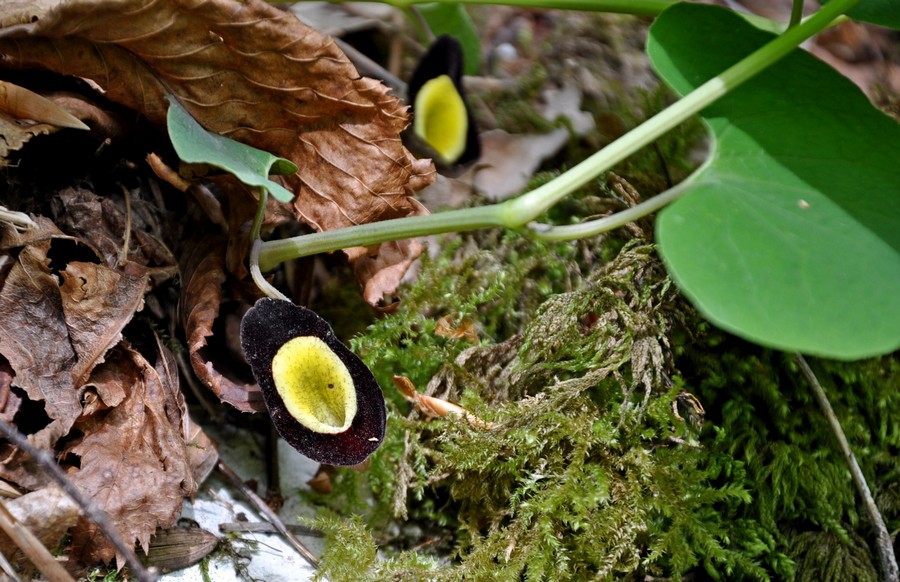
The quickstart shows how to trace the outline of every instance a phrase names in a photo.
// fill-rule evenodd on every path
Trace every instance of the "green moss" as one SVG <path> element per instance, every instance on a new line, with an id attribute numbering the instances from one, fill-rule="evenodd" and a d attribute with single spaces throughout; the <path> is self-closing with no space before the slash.
<path id="1" fill-rule="evenodd" d="M 790 360 L 711 329 L 678 295 L 650 244 L 611 238 L 555 246 L 492 233 L 448 241 L 436 259 L 426 259 L 419 281 L 408 290 L 397 312 L 375 323 L 353 345 L 375 371 L 390 403 L 388 434 L 366 473 L 337 472 L 335 500 L 350 494 L 366 523 L 336 519 L 330 528 L 352 527 L 355 532 L 328 546 L 323 570 L 338 581 L 345 551 L 362 551 L 369 579 L 500 580 L 559 580 L 706 577 L 719 580 L 835 578 L 844 569 L 871 574 L 868 525 L 857 513 L 854 488 L 824 422 Z M 900 396 L 898 362 L 887 358 L 855 364 L 815 363 L 893 531 L 900 525 L 897 502 Z M 457 418 L 426 419 L 397 397 L 390 379 L 393 374 L 409 376 L 421 392 L 460 403 L 492 426 L 486 429 Z M 435 335 L 435 322 L 444 315 L 473 319 L 481 337 L 478 345 Z M 411 523 L 430 541 L 399 539 L 397 523 Z M 815 558 L 816 540 L 839 548 L 831 562 Z M 377 538 L 385 559 L 367 559 Z M 372 508 L 358 502 L 365 489 L 376 501 Z M 350 573 L 360 580 L 362 566 Z"/>

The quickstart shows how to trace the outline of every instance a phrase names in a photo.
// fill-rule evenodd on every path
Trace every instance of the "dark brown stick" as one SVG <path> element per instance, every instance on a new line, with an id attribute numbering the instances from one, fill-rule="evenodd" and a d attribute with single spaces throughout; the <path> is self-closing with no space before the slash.
<path id="1" fill-rule="evenodd" d="M 80 507 L 86 516 L 97 525 L 115 547 L 118 552 L 123 555 L 133 575 L 141 582 L 156 582 L 157 577 L 154 573 L 145 568 L 135 554 L 133 547 L 125 543 L 115 527 L 110 521 L 108 515 L 88 498 L 68 479 L 63 471 L 49 453 L 33 446 L 24 435 L 6 422 L 0 421 L 0 432 L 14 445 L 33 458 L 60 486 Z"/>
<path id="2" fill-rule="evenodd" d="M 288 541 L 301 556 L 314 568 L 318 568 L 317 558 L 297 538 L 285 525 L 278 516 L 256 493 L 250 489 L 238 475 L 226 464 L 220 460 L 217 467 L 221 474 L 231 483 L 241 491 L 244 495 L 256 508 Z"/>

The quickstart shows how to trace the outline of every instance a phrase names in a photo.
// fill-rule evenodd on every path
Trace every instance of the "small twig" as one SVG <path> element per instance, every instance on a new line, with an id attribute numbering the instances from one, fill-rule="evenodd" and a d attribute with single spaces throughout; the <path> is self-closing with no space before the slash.
<path id="1" fill-rule="evenodd" d="M 60 563 L 54 558 L 50 552 L 34 534 L 20 523 L 16 519 L 2 503 L 0 503 L 0 528 L 12 539 L 25 555 L 50 582 L 74 582 L 74 580 Z"/>
<path id="2" fill-rule="evenodd" d="M 223 533 L 234 532 L 261 533 L 274 533 L 278 531 L 272 524 L 265 522 L 227 522 L 219 524 L 219 531 Z M 324 537 L 324 534 L 320 531 L 310 527 L 298 524 L 284 524 L 291 532 L 300 534 L 311 537 Z"/>
<path id="3" fill-rule="evenodd" d="M 130 192 L 124 185 L 119 184 L 124 196 L 126 215 L 126 220 L 123 244 L 119 258 L 119 265 L 123 265 L 128 262 L 128 257 L 132 226 L 132 212 Z"/>
<path id="4" fill-rule="evenodd" d="M 811 388 L 819 406 L 828 421 L 833 433 L 837 440 L 849 468 L 854 483 L 866 509 L 876 533 L 878 555 L 880 560 L 882 573 L 886 582 L 899 582 L 900 574 L 890 535 L 861 470 L 839 422 L 817 378 L 801 354 L 795 354 L 795 359 L 799 366 L 801 371 Z"/>
<path id="5" fill-rule="evenodd" d="M 37 228 L 37 224 L 26 214 L 22 212 L 14 211 L 8 209 L 4 206 L 0 205 L 0 222 L 5 222 L 10 224 L 18 230 L 25 230 Z"/>
<path id="6" fill-rule="evenodd" d="M 155 582 L 157 578 L 155 574 L 144 567 L 136 555 L 132 546 L 125 543 L 114 525 L 110 522 L 108 514 L 86 497 L 67 477 L 60 467 L 48 452 L 37 448 L 21 433 L 15 428 L 4 421 L 0 421 L 0 432 L 15 446 L 30 456 L 43 468 L 80 507 L 86 516 L 99 527 L 120 554 L 124 556 L 125 560 L 135 577 L 141 582 Z"/>
<path id="7" fill-rule="evenodd" d="M 406 93 L 407 86 L 405 82 L 373 60 L 347 43 L 335 37 L 334 40 L 337 45 L 351 61 L 361 75 L 379 79 L 394 90 L 397 93 L 402 95 Z M 393 38 L 400 38 L 396 36 Z"/>
<path id="8" fill-rule="evenodd" d="M 4 555 L 0 552 L 0 569 L 6 577 L 6 579 L 10 580 L 13 582 L 21 582 L 21 581 L 13 567 Z"/>
<path id="9" fill-rule="evenodd" d="M 274 511 L 253 491 L 243 481 L 227 464 L 220 460 L 217 465 L 217 469 L 230 483 L 240 490 L 245 497 L 252 503 L 260 513 L 264 517 L 285 537 L 293 548 L 314 568 L 318 568 L 318 563 L 316 558 L 285 525 Z"/>

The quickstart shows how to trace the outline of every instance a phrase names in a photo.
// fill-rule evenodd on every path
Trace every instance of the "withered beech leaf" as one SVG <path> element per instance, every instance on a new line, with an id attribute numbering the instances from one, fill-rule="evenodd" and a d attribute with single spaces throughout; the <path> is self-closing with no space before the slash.
<path id="1" fill-rule="evenodd" d="M 16 414 L 21 406 L 22 398 L 15 393 L 12 389 L 12 381 L 14 376 L 14 372 L 6 358 L 0 355 L 0 420 L 7 423 L 13 423 Z"/>
<path id="2" fill-rule="evenodd" d="M 27 246 L 22 249 L 0 292 L 0 353 L 7 358 L 15 373 L 13 385 L 22 388 L 32 401 L 44 401 L 45 411 L 52 422 L 32 437 L 35 445 L 48 450 L 63 435 L 68 432 L 81 410 L 71 372 L 77 364 L 77 357 L 70 339 L 57 280 L 51 273 L 47 256 L 52 241 L 48 239 Z"/>
<path id="3" fill-rule="evenodd" d="M 392 298 L 398 287 L 404 275 L 412 263 L 422 253 L 422 245 L 417 238 L 404 240 L 387 242 L 378 246 L 376 253 L 370 253 L 366 247 L 356 247 L 344 250 L 353 264 L 354 275 L 363 287 L 363 296 L 370 305 L 378 307 L 390 306 Z"/>
<path id="4" fill-rule="evenodd" d="M 175 260 L 168 248 L 150 233 L 160 228 L 161 216 L 144 216 L 156 207 L 144 204 L 135 196 L 131 201 L 130 221 L 126 214 L 124 201 L 100 196 L 89 190 L 81 188 L 66 188 L 58 193 L 52 201 L 57 224 L 68 233 L 77 236 L 80 242 L 89 244 L 109 268 L 117 268 L 122 262 L 122 250 L 125 244 L 126 227 L 131 226 L 128 248 L 128 270 L 135 274 L 147 272 L 156 285 L 176 274 Z"/>
<path id="5" fill-rule="evenodd" d="M 299 218 L 322 230 L 421 212 L 409 196 L 434 179 L 430 160 L 417 160 L 403 147 L 399 135 L 408 123 L 406 108 L 379 82 L 362 77 L 332 40 L 302 24 L 295 16 L 259 0 L 212 0 L 200 3 L 192 0 L 75 0 L 61 3 L 45 13 L 29 11 L 35 22 L 10 28 L 0 43 L 3 65 L 20 69 L 39 67 L 92 80 L 105 91 L 108 98 L 141 112 L 160 127 L 165 127 L 166 93 L 171 92 L 205 128 L 294 161 L 302 170 L 288 182 L 297 196 L 295 207 Z M 21 21 L 15 13 L 5 13 L 2 21 Z"/>
<path id="6" fill-rule="evenodd" d="M 207 338 L 213 335 L 213 324 L 219 315 L 223 297 L 222 287 L 226 280 L 225 265 L 225 236 L 210 234 L 186 244 L 182 259 L 183 288 L 180 300 L 179 311 L 187 339 L 191 365 L 197 375 L 220 399 L 245 412 L 266 410 L 260 388 L 254 383 L 246 383 L 233 380 L 219 371 L 208 356 Z"/>
<path id="7" fill-rule="evenodd" d="M 121 339 L 121 331 L 135 313 L 143 308 L 143 299 L 148 281 L 147 275 L 132 275 L 93 263 L 70 262 L 61 273 L 63 281 L 60 289 L 65 320 L 77 359 L 72 371 L 76 386 L 83 384 L 93 367 L 102 360 L 103 355 Z"/>
<path id="8" fill-rule="evenodd" d="M 181 409 L 178 403 L 178 381 L 174 371 L 163 356 L 154 368 L 140 353 L 122 344 L 111 352 L 106 362 L 96 368 L 91 384 L 113 383 L 125 389 L 126 396 L 120 404 L 106 411 L 103 421 L 84 425 L 84 438 L 67 452 L 80 456 L 80 469 L 71 474 L 72 482 L 108 514 L 124 539 L 137 541 L 146 552 L 151 537 L 157 527 L 173 525 L 180 513 L 183 496 L 192 494 L 196 489 L 183 435 Z M 73 530 L 73 553 L 86 563 L 109 562 L 116 557 L 122 566 L 122 558 L 94 523 L 82 518 Z"/>

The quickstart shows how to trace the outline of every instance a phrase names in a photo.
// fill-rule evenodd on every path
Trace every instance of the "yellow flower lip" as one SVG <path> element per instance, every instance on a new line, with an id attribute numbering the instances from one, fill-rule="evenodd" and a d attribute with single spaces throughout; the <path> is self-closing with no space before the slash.
<path id="1" fill-rule="evenodd" d="M 284 300 L 265 298 L 260 300 L 245 314 L 241 324 L 241 343 L 244 354 L 260 387 L 274 425 L 284 439 L 301 453 L 318 462 L 333 465 L 355 465 L 361 463 L 378 448 L 383 440 L 386 426 L 386 409 L 381 389 L 368 367 L 335 336 L 329 324 L 312 311 Z"/>
<path id="2" fill-rule="evenodd" d="M 353 379 L 340 358 L 320 338 L 313 336 L 301 336 L 290 340 L 280 347 L 272 362 L 272 374 L 276 389 L 287 409 L 296 420 L 315 432 L 330 434 L 342 433 L 349 428 L 357 411 L 356 394 Z"/>
<path id="3" fill-rule="evenodd" d="M 456 89 L 451 78 L 447 75 L 440 75 L 425 82 L 418 92 L 414 104 L 414 131 L 421 138 L 448 164 L 455 163 L 465 151 L 468 126 L 468 119 L 466 107 L 462 97 Z"/>
<path id="4" fill-rule="evenodd" d="M 467 102 L 462 82 L 463 62 L 463 51 L 458 41 L 451 36 L 442 35 L 432 45 L 428 51 L 420 60 L 409 82 L 407 100 L 412 105 L 413 121 L 413 134 L 431 150 L 436 162 L 446 170 L 458 169 L 477 160 L 481 152 L 477 127 Z"/>

